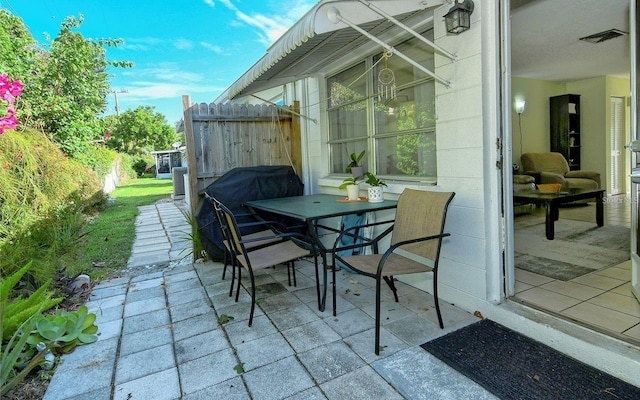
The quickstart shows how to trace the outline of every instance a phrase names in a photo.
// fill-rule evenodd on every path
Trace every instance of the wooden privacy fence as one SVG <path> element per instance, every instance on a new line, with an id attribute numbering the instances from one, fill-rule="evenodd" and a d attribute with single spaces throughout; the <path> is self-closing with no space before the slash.
<path id="1" fill-rule="evenodd" d="M 191 195 L 191 211 L 194 216 L 198 203 L 198 194 L 210 184 L 232 168 L 265 165 L 291 165 L 299 176 L 301 172 L 301 148 L 299 122 L 298 118 L 299 106 L 297 102 L 292 106 L 282 107 L 271 105 L 220 104 L 191 103 L 189 96 L 183 96 L 183 106 L 185 135 L 187 151 L 189 180 L 189 188 Z"/>

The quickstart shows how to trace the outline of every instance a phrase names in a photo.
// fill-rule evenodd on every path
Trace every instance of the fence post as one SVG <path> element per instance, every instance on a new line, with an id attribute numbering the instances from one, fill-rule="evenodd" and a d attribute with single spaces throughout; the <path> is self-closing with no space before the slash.
<path id="1" fill-rule="evenodd" d="M 199 201 L 199 197 L 197 187 L 197 181 L 198 177 L 197 164 L 195 152 L 195 148 L 193 126 L 193 122 L 190 96 L 186 95 L 182 95 L 184 127 L 187 152 L 188 174 L 189 177 L 188 182 L 190 198 L 189 210 L 192 222 L 192 238 L 196 238 L 198 228 L 196 215 Z M 199 255 L 195 254 L 195 242 L 192 246 L 193 262 L 197 259 Z"/>

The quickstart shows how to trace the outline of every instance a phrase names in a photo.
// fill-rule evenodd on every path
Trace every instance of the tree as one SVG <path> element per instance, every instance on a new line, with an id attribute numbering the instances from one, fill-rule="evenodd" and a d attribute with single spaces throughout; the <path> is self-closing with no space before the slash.
<path id="1" fill-rule="evenodd" d="M 98 115 L 105 111 L 110 87 L 108 82 L 107 65 L 104 48 L 97 42 L 86 40 L 80 33 L 72 31 L 82 25 L 83 17 L 77 18 L 68 16 L 62 24 L 57 38 L 53 40 L 49 52 L 41 51 L 37 58 L 37 73 L 31 85 L 27 85 L 25 92 L 31 95 L 30 99 L 34 114 L 43 130 L 51 136 L 54 141 L 62 144 L 74 137 L 84 141 L 98 138 L 102 132 L 96 132 Z M 66 128 L 71 126 L 75 126 L 71 133 Z M 80 133 L 80 137 L 74 136 Z"/>
<path id="2" fill-rule="evenodd" d="M 109 66 L 128 67 L 133 65 L 127 62 L 111 62 L 106 59 L 105 47 L 114 47 L 121 43 L 121 39 L 86 39 L 76 30 L 80 28 L 85 17 L 67 17 L 62 23 L 57 37 L 46 47 L 38 46 L 26 29 L 23 21 L 4 10 L 0 10 L 0 71 L 8 74 L 14 79 L 20 79 L 24 84 L 24 89 L 18 105 L 18 119 L 22 122 L 46 133 L 64 152 L 73 157 L 82 155 L 95 140 L 103 138 L 104 129 L 99 115 L 106 111 L 107 97 L 110 91 L 107 70 Z"/>
<path id="3" fill-rule="evenodd" d="M 23 83 L 31 73 L 34 61 L 36 48 L 34 39 L 25 27 L 21 19 L 12 15 L 5 10 L 0 10 L 0 73 L 8 74 L 14 79 L 20 79 Z"/>
<path id="4" fill-rule="evenodd" d="M 176 142 L 177 136 L 173 127 L 168 124 L 164 115 L 158 112 L 155 112 L 155 108 L 150 106 L 140 106 L 133 110 L 128 110 L 116 117 L 111 130 L 111 137 L 107 142 L 108 146 L 118 151 L 133 154 L 137 154 L 149 151 L 170 149 L 172 143 Z"/>

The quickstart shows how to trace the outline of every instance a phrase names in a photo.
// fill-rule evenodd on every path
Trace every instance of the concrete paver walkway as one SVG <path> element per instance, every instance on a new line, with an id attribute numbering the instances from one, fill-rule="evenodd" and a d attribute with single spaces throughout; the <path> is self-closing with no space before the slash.
<path id="1" fill-rule="evenodd" d="M 243 287 L 238 304 L 228 295 L 230 280 L 221 281 L 222 264 L 214 262 L 192 264 L 184 249 L 191 246 L 188 234 L 190 228 L 175 202 L 141 208 L 137 223 L 137 236 L 129 263 L 130 267 L 144 267 L 145 274 L 114 279 L 95 286 L 87 306 L 96 313 L 100 337 L 96 343 L 80 347 L 66 356 L 54 375 L 44 400 L 73 399 L 331 399 L 492 399 L 492 395 L 420 348 L 420 344 L 476 321 L 475 317 L 448 304 L 441 305 L 446 330 L 439 329 L 431 295 L 399 283 L 400 304 L 387 297 L 383 302 L 382 353 L 375 357 L 373 345 L 375 291 L 372 280 L 340 271 L 337 283 L 339 290 L 337 317 L 317 310 L 315 291 L 315 271 L 309 259 L 296 262 L 297 287 L 288 287 L 286 267 L 263 270 L 256 277 L 258 304 L 252 328 L 247 327 L 251 297 Z M 228 323 L 218 323 L 221 316 L 233 317 Z"/>

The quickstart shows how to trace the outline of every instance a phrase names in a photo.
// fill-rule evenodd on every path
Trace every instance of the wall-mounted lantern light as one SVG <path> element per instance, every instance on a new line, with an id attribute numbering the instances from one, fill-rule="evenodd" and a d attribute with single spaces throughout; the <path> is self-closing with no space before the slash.
<path id="1" fill-rule="evenodd" d="M 515 110 L 518 115 L 522 114 L 525 108 L 525 106 L 526 102 L 523 100 L 517 100 L 515 106 Z"/>
<path id="2" fill-rule="evenodd" d="M 470 29 L 470 17 L 474 8 L 474 4 L 472 0 L 461 0 L 461 2 L 454 0 L 454 4 L 444 17 L 445 19 L 446 28 L 447 32 L 456 35 Z"/>

